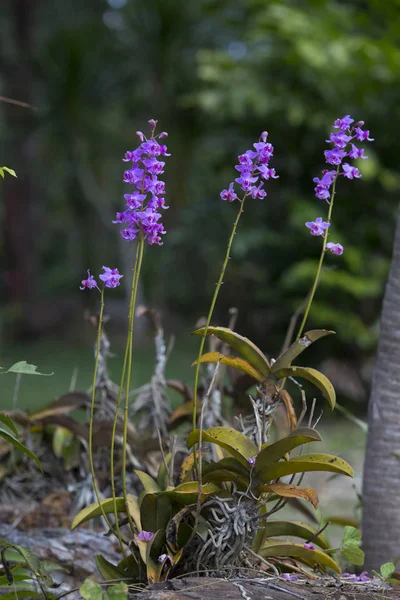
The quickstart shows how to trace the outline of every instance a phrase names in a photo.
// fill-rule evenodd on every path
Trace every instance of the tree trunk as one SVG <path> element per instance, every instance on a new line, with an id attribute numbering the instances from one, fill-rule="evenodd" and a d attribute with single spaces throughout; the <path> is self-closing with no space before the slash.
<path id="1" fill-rule="evenodd" d="M 378 569 L 383 563 L 394 560 L 400 553 L 400 460 L 396 454 L 400 452 L 400 231 L 400 216 L 399 214 L 395 239 L 393 257 L 383 304 L 377 359 L 374 370 L 369 409 L 368 425 L 369 425 L 363 484 L 363 515 L 362 524 L 364 549 L 366 553 L 366 569 Z"/>

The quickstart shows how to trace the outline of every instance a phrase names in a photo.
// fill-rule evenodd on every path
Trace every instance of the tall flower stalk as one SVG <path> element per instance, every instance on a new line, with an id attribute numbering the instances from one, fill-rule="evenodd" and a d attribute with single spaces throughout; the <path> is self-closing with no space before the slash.
<path id="1" fill-rule="evenodd" d="M 96 477 L 93 454 L 93 432 L 95 405 L 97 374 L 98 370 L 100 353 L 104 307 L 104 291 L 105 287 L 114 288 L 120 285 L 120 279 L 124 276 L 119 274 L 118 269 L 113 269 L 103 266 L 104 273 L 99 275 L 105 286 L 100 290 L 94 276 L 90 274 L 90 270 L 87 271 L 89 277 L 85 280 L 82 280 L 80 290 L 97 288 L 101 293 L 100 308 L 98 323 L 95 362 L 92 385 L 91 396 L 91 402 L 89 428 L 89 461 L 93 486 L 97 501 L 99 505 L 102 515 L 111 530 L 112 526 L 102 505 Z M 124 550 L 121 539 L 119 537 L 122 553 Z"/>
<path id="2" fill-rule="evenodd" d="M 151 245 L 162 245 L 161 236 L 167 233 L 160 222 L 161 216 L 160 209 L 167 209 L 164 198 L 165 192 L 165 183 L 157 178 L 164 172 L 165 163 L 157 159 L 161 156 L 169 156 L 166 145 L 158 142 L 169 134 L 163 132 L 155 136 L 157 121 L 151 119 L 149 123 L 150 129 L 150 136 L 149 140 L 141 131 L 136 132 L 141 144 L 133 151 L 128 151 L 125 155 L 123 162 L 131 162 L 131 168 L 125 171 L 123 181 L 132 185 L 133 189 L 132 193 L 123 195 L 126 203 L 125 210 L 117 213 L 115 223 L 122 224 L 126 226 L 121 232 L 121 236 L 127 241 L 137 240 L 136 256 L 133 271 L 131 294 L 129 303 L 128 328 L 122 372 L 112 431 L 110 464 L 113 505 L 117 535 L 121 545 L 121 538 L 118 521 L 118 513 L 116 497 L 115 472 L 115 444 L 118 418 L 121 405 L 122 394 L 125 386 L 123 427 L 122 458 L 122 491 L 125 503 L 127 499 L 127 482 L 126 478 L 127 456 L 127 445 L 129 418 L 129 398 L 131 382 L 135 310 L 145 242 Z"/>
<path id="3" fill-rule="evenodd" d="M 229 187 L 221 192 L 220 196 L 222 200 L 232 202 L 239 199 L 240 207 L 229 238 L 227 249 L 218 280 L 215 289 L 207 317 L 204 332 L 201 338 L 194 377 L 193 404 L 193 413 L 192 417 L 193 429 L 196 429 L 197 419 L 197 391 L 199 379 L 200 363 L 204 348 L 206 336 L 209 328 L 220 289 L 221 288 L 230 256 L 231 249 L 238 225 L 239 221 L 244 209 L 244 204 L 247 197 L 262 199 L 266 197 L 267 193 L 263 188 L 264 182 L 258 183 L 260 177 L 265 180 L 274 179 L 278 178 L 273 168 L 269 168 L 269 161 L 273 155 L 274 149 L 272 145 L 266 142 L 268 134 L 265 130 L 261 135 L 259 141 L 253 145 L 256 150 L 248 150 L 243 154 L 238 157 L 239 163 L 235 168 L 239 172 L 240 176 L 234 180 L 244 193 L 240 200 L 234 189 L 234 182 L 230 183 Z M 196 447 L 194 447 L 194 463 L 196 466 Z"/>
<path id="4" fill-rule="evenodd" d="M 362 177 L 358 169 L 347 162 L 342 161 L 347 157 L 353 159 L 368 159 L 364 154 L 364 149 L 356 146 L 353 142 L 373 141 L 368 130 L 363 130 L 364 122 L 360 120 L 355 126 L 351 126 L 354 121 L 349 115 L 335 121 L 328 143 L 333 143 L 334 147 L 324 152 L 327 164 L 337 168 L 323 171 L 322 178 L 313 178 L 316 184 L 315 191 L 316 197 L 327 201 L 329 206 L 326 223 L 320 216 L 312 222 L 305 223 L 311 235 L 324 237 L 319 261 L 314 281 L 308 299 L 301 324 L 298 331 L 296 340 L 302 336 L 322 272 L 323 263 L 327 250 L 337 255 L 342 255 L 344 250 L 342 245 L 338 243 L 328 242 L 328 238 L 332 219 L 332 214 L 335 197 L 337 180 L 341 176 L 351 179 Z"/>

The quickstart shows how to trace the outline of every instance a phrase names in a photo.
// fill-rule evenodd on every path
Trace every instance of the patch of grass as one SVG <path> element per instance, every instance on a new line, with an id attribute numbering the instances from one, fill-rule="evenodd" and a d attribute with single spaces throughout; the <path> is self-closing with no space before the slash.
<path id="1" fill-rule="evenodd" d="M 47 340 L 30 344 L 16 345 L 2 349 L 0 356 L 0 366 L 7 367 L 18 361 L 23 360 L 38 366 L 40 371 L 44 373 L 55 373 L 50 377 L 22 376 L 19 387 L 16 407 L 24 410 L 35 410 L 69 391 L 74 373 L 76 373 L 75 390 L 85 391 L 90 387 L 93 375 L 94 359 L 93 347 L 70 344 Z M 197 340 L 190 338 L 184 344 L 177 339 L 167 365 L 166 376 L 172 379 L 181 379 L 190 386 L 193 376 L 191 365 L 196 354 Z M 148 382 L 154 370 L 154 348 L 151 342 L 134 347 L 134 359 L 132 373 L 132 387 L 136 387 Z M 12 374 L 7 374 L 1 379 L 0 410 L 12 409 L 16 377 Z M 124 351 L 124 347 L 112 347 L 113 355 L 109 360 L 110 377 L 119 384 Z"/>

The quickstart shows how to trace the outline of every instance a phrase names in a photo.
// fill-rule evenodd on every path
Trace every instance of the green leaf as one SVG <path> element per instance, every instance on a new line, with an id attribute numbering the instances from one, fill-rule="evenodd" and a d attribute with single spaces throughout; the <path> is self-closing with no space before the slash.
<path id="1" fill-rule="evenodd" d="M 9 429 L 4 427 L 4 425 L 0 425 L 0 437 L 4 438 L 8 442 L 16 448 L 21 451 L 27 456 L 32 459 L 36 463 L 40 470 L 42 470 L 42 468 L 39 460 L 33 452 L 29 449 L 16 437 L 11 433 Z"/>
<path id="2" fill-rule="evenodd" d="M 172 454 L 168 453 L 165 457 L 165 461 L 161 459 L 161 461 L 157 476 L 157 484 L 161 490 L 165 490 L 167 488 L 169 480 L 169 474 L 168 470 L 172 459 Z"/>
<path id="3" fill-rule="evenodd" d="M 290 366 L 294 359 L 298 356 L 308 347 L 314 342 L 321 338 L 334 333 L 334 331 L 321 329 L 323 330 L 312 330 L 305 333 L 301 338 L 297 340 L 281 355 L 278 358 L 273 365 L 271 370 L 274 373 L 279 370 Z"/>
<path id="4" fill-rule="evenodd" d="M 343 536 L 341 543 L 341 548 L 345 548 L 347 546 L 353 546 L 355 545 L 359 547 L 361 544 L 361 532 L 357 528 L 350 526 L 345 526 Z"/>
<path id="5" fill-rule="evenodd" d="M 203 441 L 214 443 L 224 448 L 242 464 L 250 470 L 250 466 L 247 459 L 252 458 L 256 455 L 258 450 L 256 445 L 245 435 L 231 428 L 223 427 L 215 427 L 203 431 L 202 436 Z M 200 436 L 200 430 L 195 430 L 188 436 L 187 447 L 190 448 L 195 444 L 199 442 Z"/>
<path id="6" fill-rule="evenodd" d="M 13 591 L 9 593 L 3 594 L 0 597 L 1 600 L 13 600 L 21 598 L 42 598 L 43 600 L 43 594 L 38 592 L 34 591 L 33 587 L 32 589 L 17 590 L 13 590 Z"/>
<path id="7" fill-rule="evenodd" d="M 80 589 L 81 596 L 86 600 L 102 600 L 103 593 L 100 584 L 90 579 L 86 579 Z"/>
<path id="8" fill-rule="evenodd" d="M 340 551 L 344 559 L 348 561 L 349 563 L 357 566 L 361 566 L 364 564 L 365 556 L 364 552 L 359 547 L 355 546 L 347 546 Z"/>
<path id="9" fill-rule="evenodd" d="M 97 501 L 84 509 L 77 514 L 72 521 L 71 530 L 75 529 L 77 527 L 83 523 L 87 521 L 102 515 L 102 511 Z M 113 498 L 109 498 L 103 500 L 100 502 L 101 506 L 106 514 L 114 513 L 114 503 Z M 116 500 L 117 512 L 126 512 L 125 504 L 123 497 L 117 497 Z"/>
<path id="10" fill-rule="evenodd" d="M 46 374 L 37 372 L 37 366 L 29 364 L 25 361 L 19 361 L 11 366 L 5 373 L 16 373 L 30 375 L 34 375 L 51 376 L 55 373 Z"/>
<path id="11" fill-rule="evenodd" d="M 143 529 L 141 527 L 140 512 L 140 506 L 139 501 L 137 497 L 131 494 L 127 494 L 126 507 L 127 511 L 134 522 L 139 532 Z"/>
<path id="12" fill-rule="evenodd" d="M 261 372 L 264 376 L 268 376 L 271 372 L 271 368 L 268 360 L 257 346 L 250 340 L 234 332 L 228 328 L 210 326 L 207 330 L 207 336 L 212 334 L 228 344 L 242 355 L 256 370 Z M 196 335 L 204 335 L 205 331 L 204 327 L 192 332 Z"/>
<path id="13" fill-rule="evenodd" d="M 234 482 L 243 488 L 243 486 L 246 490 L 250 483 L 249 474 L 246 476 L 241 475 L 233 471 L 226 469 L 216 468 L 216 469 L 207 473 L 203 475 L 203 483 L 213 483 L 215 484 L 225 482 Z"/>
<path id="14" fill-rule="evenodd" d="M 383 579 L 388 579 L 392 576 L 396 569 L 395 565 L 391 562 L 390 562 L 383 564 L 380 568 L 380 573 Z"/>
<path id="15" fill-rule="evenodd" d="M 4 172 L 6 172 L 10 174 L 11 176 L 16 177 L 17 177 L 16 172 L 12 169 L 4 166 L 0 168 L 0 174 L 3 178 L 4 180 Z"/>
<path id="16" fill-rule="evenodd" d="M 256 458 L 255 467 L 256 474 L 264 468 L 276 462 L 292 450 L 301 445 L 316 441 L 322 441 L 322 438 L 316 430 L 309 428 L 301 428 L 294 431 L 284 438 L 274 443 L 263 446 L 263 448 Z"/>
<path id="17" fill-rule="evenodd" d="M 336 396 L 335 391 L 331 383 L 327 377 L 315 369 L 306 367 L 291 366 L 293 367 L 283 368 L 274 373 L 275 376 L 280 379 L 288 377 L 299 378 L 304 378 L 313 384 L 322 392 L 323 396 L 327 399 L 332 410 L 335 406 L 336 400 Z"/>
<path id="18" fill-rule="evenodd" d="M 0 413 L 0 422 L 8 428 L 12 434 L 18 437 L 18 431 L 12 419 L 7 415 L 6 414 Z"/>
<path id="19" fill-rule="evenodd" d="M 324 536 L 315 536 L 316 532 L 314 528 L 307 524 L 301 522 L 291 521 L 277 521 L 271 520 L 266 523 L 264 527 L 265 535 L 266 538 L 271 537 L 288 536 L 299 537 L 306 540 L 309 540 L 324 549 L 326 549 L 330 547 L 328 542 Z"/>
<path id="20" fill-rule="evenodd" d="M 121 582 L 114 585 L 108 586 L 107 591 L 104 597 L 104 600 L 126 600 L 128 592 L 128 587 L 125 582 Z"/>
<path id="21" fill-rule="evenodd" d="M 218 352 L 209 352 L 201 356 L 200 363 L 220 363 L 231 367 L 236 369 L 252 377 L 256 380 L 260 382 L 265 381 L 265 376 L 259 371 L 255 368 L 246 360 L 239 357 L 234 357 L 226 356 Z M 192 366 L 197 365 L 197 361 L 193 361 Z"/>
<path id="22" fill-rule="evenodd" d="M 341 458 L 326 454 L 309 454 L 298 457 L 262 468 L 258 475 L 262 482 L 267 482 L 284 476 L 302 472 L 321 471 L 333 472 L 346 475 L 353 477 L 354 473 L 350 465 Z"/>
<path id="23" fill-rule="evenodd" d="M 139 478 L 146 492 L 156 493 L 157 492 L 161 491 L 160 487 L 158 485 L 151 476 L 144 472 L 139 470 L 134 470 L 135 473 Z"/>
<path id="24" fill-rule="evenodd" d="M 173 489 L 165 492 L 160 492 L 158 496 L 165 496 L 173 500 L 179 504 L 187 505 L 196 503 L 198 498 L 199 485 L 197 481 L 189 481 L 191 482 L 186 482 L 179 485 Z M 221 492 L 220 488 L 212 483 L 207 483 L 202 486 L 201 501 L 203 502 L 209 496 Z"/>
<path id="25" fill-rule="evenodd" d="M 124 572 L 107 560 L 101 555 L 97 555 L 95 559 L 96 561 L 96 565 L 103 579 L 108 580 L 124 578 L 125 576 Z"/>
<path id="26" fill-rule="evenodd" d="M 323 567 L 327 567 L 332 569 L 338 573 L 340 573 L 340 569 L 336 562 L 329 556 L 323 552 L 318 550 L 311 550 L 299 544 L 283 542 L 274 543 L 263 546 L 259 553 L 263 558 L 276 557 L 287 557 L 296 558 L 300 560 L 304 563 L 311 566 L 319 565 Z"/>
<path id="27" fill-rule="evenodd" d="M 167 492 L 160 492 L 156 494 L 152 493 L 147 493 L 143 496 L 140 507 L 140 518 L 142 529 L 145 531 L 149 531 L 154 533 L 159 530 L 165 528 L 171 516 L 171 504 Z"/>

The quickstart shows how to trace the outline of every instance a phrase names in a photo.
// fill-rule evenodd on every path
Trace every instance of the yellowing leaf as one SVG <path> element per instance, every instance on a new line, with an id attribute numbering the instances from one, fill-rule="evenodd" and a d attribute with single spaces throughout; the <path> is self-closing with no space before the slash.
<path id="1" fill-rule="evenodd" d="M 282 389 L 280 392 L 280 396 L 282 399 L 285 406 L 286 411 L 289 424 L 289 428 L 292 433 L 297 427 L 297 418 L 295 410 L 294 411 L 293 401 L 290 395 L 286 390 Z"/>
<path id="2" fill-rule="evenodd" d="M 296 430 L 284 438 L 274 443 L 267 445 L 265 445 L 257 457 L 255 464 L 255 470 L 257 473 L 269 465 L 275 463 L 296 447 L 309 443 L 309 442 L 322 441 L 322 439 L 316 430 L 309 428 L 301 428 Z"/>
<path id="3" fill-rule="evenodd" d="M 335 391 L 331 383 L 327 377 L 315 369 L 306 367 L 291 366 L 293 367 L 284 368 L 280 369 L 273 374 L 280 379 L 288 377 L 299 378 L 303 378 L 307 380 L 317 387 L 328 401 L 332 410 L 335 406 L 336 400 L 336 396 Z"/>
<path id="4" fill-rule="evenodd" d="M 257 494 L 269 492 L 276 494 L 277 496 L 291 498 L 299 498 L 310 502 L 317 510 L 318 506 L 318 496 L 315 490 L 311 488 L 303 488 L 300 486 L 282 483 L 278 483 L 276 484 L 270 484 L 262 485 L 257 488 Z"/>
<path id="5" fill-rule="evenodd" d="M 239 352 L 251 365 L 265 376 L 269 375 L 271 371 L 271 368 L 268 360 L 257 346 L 249 339 L 238 334 L 227 328 L 210 326 L 207 330 L 207 335 L 213 334 Z M 204 327 L 192 332 L 197 335 L 204 335 L 205 331 Z"/>
<path id="6" fill-rule="evenodd" d="M 239 357 L 234 357 L 226 356 L 220 353 L 216 352 L 209 352 L 201 356 L 200 363 L 220 363 L 231 367 L 241 371 L 246 374 L 252 377 L 256 380 L 260 382 L 265 381 L 265 376 L 259 371 L 252 366 L 248 361 Z M 191 364 L 193 366 L 197 364 L 197 360 Z"/>
<path id="7" fill-rule="evenodd" d="M 263 547 L 259 553 L 263 558 L 274 557 L 287 557 L 296 558 L 311 566 L 318 566 L 331 568 L 338 573 L 340 573 L 340 569 L 336 562 L 329 556 L 323 552 L 318 550 L 311 550 L 299 544 L 283 542 L 274 542 Z"/>
<path id="8" fill-rule="evenodd" d="M 264 468 L 259 471 L 258 475 L 262 482 L 268 482 L 284 476 L 301 472 L 322 471 L 333 472 L 353 477 L 354 473 L 350 465 L 341 458 L 325 454 L 307 454 L 286 461 L 282 461 L 271 465 Z"/>
<path id="9" fill-rule="evenodd" d="M 225 449 L 243 465 L 250 469 L 250 466 L 247 459 L 252 458 L 257 454 L 257 446 L 248 437 L 234 429 L 225 427 L 215 427 L 202 431 L 202 438 L 203 442 L 211 442 Z M 200 436 L 200 430 L 194 430 L 188 437 L 187 444 L 188 448 L 199 442 Z"/>

